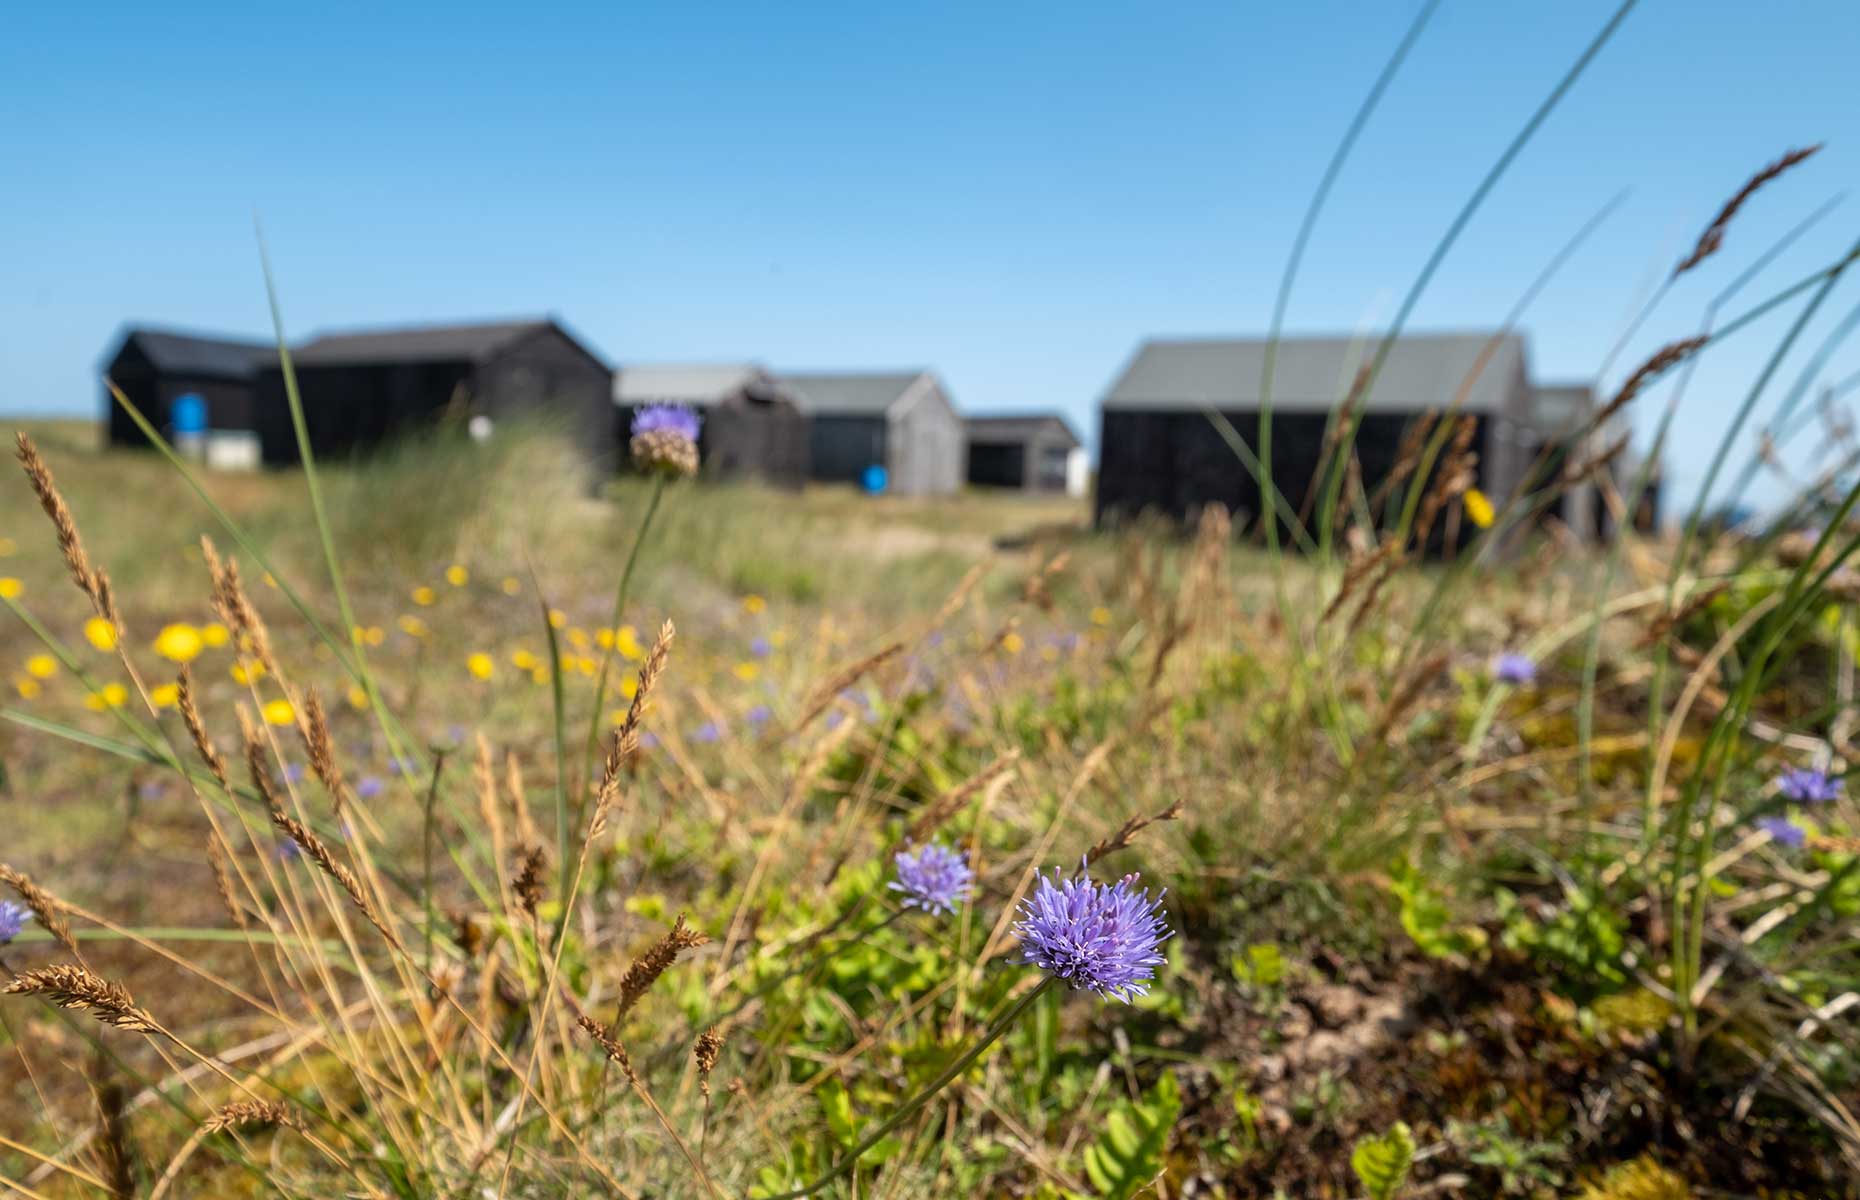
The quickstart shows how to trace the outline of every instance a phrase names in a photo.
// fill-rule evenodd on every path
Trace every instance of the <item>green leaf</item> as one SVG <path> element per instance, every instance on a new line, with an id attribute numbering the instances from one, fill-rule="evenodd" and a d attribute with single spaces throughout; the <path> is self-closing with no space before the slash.
<path id="1" fill-rule="evenodd" d="M 1413 1162 L 1416 1148 L 1410 1130 L 1405 1123 L 1398 1122 L 1382 1137 L 1364 1137 L 1356 1142 L 1351 1158 L 1352 1168 L 1372 1200 L 1392 1200 L 1406 1180 Z"/>
<path id="2" fill-rule="evenodd" d="M 1148 1188 L 1163 1171 L 1163 1159 L 1170 1133 L 1181 1110 L 1180 1092 L 1173 1073 L 1165 1072 L 1138 1103 L 1122 1102 L 1105 1117 L 1103 1135 L 1084 1151 L 1085 1173 L 1095 1192 L 1106 1200 L 1130 1200 Z"/>

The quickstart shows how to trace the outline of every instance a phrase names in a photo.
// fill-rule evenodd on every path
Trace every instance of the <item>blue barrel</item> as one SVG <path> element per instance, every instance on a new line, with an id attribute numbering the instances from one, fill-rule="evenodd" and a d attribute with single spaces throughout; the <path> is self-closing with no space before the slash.
<path id="1" fill-rule="evenodd" d="M 888 486 L 888 473 L 885 467 L 881 465 L 872 465 L 865 468 L 861 476 L 861 485 L 864 491 L 870 495 L 882 494 Z"/>
<path id="2" fill-rule="evenodd" d="M 207 428 L 207 404 L 199 394 L 190 392 L 177 397 L 171 406 L 170 417 L 171 431 L 177 435 L 196 435 L 204 433 Z"/>

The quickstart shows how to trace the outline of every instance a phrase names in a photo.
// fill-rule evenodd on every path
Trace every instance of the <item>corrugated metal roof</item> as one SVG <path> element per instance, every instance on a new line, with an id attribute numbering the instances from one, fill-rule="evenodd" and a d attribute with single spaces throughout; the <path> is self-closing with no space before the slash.
<path id="1" fill-rule="evenodd" d="M 1055 413 L 1017 413 L 1011 414 L 977 415 L 965 417 L 965 429 L 970 440 L 1022 440 L 1043 434 L 1056 433 L 1062 435 L 1075 447 L 1082 444 L 1070 424 L 1062 415 Z"/>
<path id="2" fill-rule="evenodd" d="M 275 356 L 275 343 L 206 336 L 149 328 L 131 328 L 124 336 L 125 343 L 134 343 L 159 371 L 187 374 L 201 374 L 219 377 L 239 378 L 251 376 L 267 356 Z"/>
<path id="3" fill-rule="evenodd" d="M 367 365 L 396 362 L 478 362 L 489 359 L 512 343 L 555 324 L 546 317 L 466 324 L 414 326 L 376 330 L 320 334 L 291 351 L 294 362 L 309 365 Z"/>
<path id="4" fill-rule="evenodd" d="M 765 369 L 753 364 L 642 364 L 623 367 L 615 373 L 613 394 L 615 403 L 626 406 L 653 403 L 673 403 L 705 408 L 723 401 L 754 384 L 771 382 Z"/>
<path id="5" fill-rule="evenodd" d="M 1264 339 L 1158 339 L 1146 341 L 1102 402 L 1111 409 L 1257 409 L 1267 344 Z M 1410 411 L 1451 404 L 1494 337 L 1489 333 L 1403 334 L 1393 346 L 1368 396 L 1368 411 Z M 1373 339 L 1346 337 L 1287 337 L 1278 342 L 1271 401 L 1281 411 L 1327 411 L 1348 393 L 1358 372 L 1372 361 L 1378 345 Z M 1514 334 L 1501 337 L 1469 387 L 1463 407 L 1470 411 L 1496 411 L 1506 408 L 1526 355 L 1523 338 Z"/>
<path id="6" fill-rule="evenodd" d="M 870 373 L 784 373 L 778 378 L 795 392 L 797 402 L 804 413 L 834 415 L 882 415 L 891 409 L 928 371 L 915 371 Z"/>

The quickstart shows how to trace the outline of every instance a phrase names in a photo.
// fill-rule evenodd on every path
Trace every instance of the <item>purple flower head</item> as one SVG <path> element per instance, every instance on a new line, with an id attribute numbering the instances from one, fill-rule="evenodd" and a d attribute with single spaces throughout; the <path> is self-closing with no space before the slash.
<path id="1" fill-rule="evenodd" d="M 1788 800 L 1798 803 L 1827 803 L 1839 798 L 1842 786 L 1841 781 L 1817 770 L 1805 768 L 1793 768 L 1781 773 L 1776 782 L 1780 794 Z"/>
<path id="2" fill-rule="evenodd" d="M 301 849 L 295 841 L 289 838 L 281 838 L 277 843 L 275 853 L 279 862 L 286 863 L 295 861 L 301 856 Z"/>
<path id="3" fill-rule="evenodd" d="M 763 636 L 757 636 L 750 642 L 750 653 L 757 658 L 767 658 L 772 652 L 772 645 L 769 639 Z"/>
<path id="4" fill-rule="evenodd" d="M 650 731 L 642 733 L 641 740 L 641 746 L 645 749 L 654 749 L 659 746 L 660 741 L 656 734 Z"/>
<path id="5" fill-rule="evenodd" d="M 1156 966 L 1165 961 L 1157 949 L 1171 934 L 1161 907 L 1161 894 L 1152 900 L 1147 890 L 1137 888 L 1138 876 L 1130 873 L 1114 884 L 1098 884 L 1083 874 L 1083 863 L 1080 876 L 1068 879 L 1040 876 L 1031 895 L 1021 902 L 1021 920 L 1013 927 L 1022 944 L 1022 961 L 1037 966 L 1079 990 L 1087 989 L 1124 1002 L 1146 994 Z"/>
<path id="6" fill-rule="evenodd" d="M 1786 818 L 1777 816 L 1770 816 L 1759 819 L 1756 823 L 1757 827 L 1770 835 L 1773 841 L 1779 845 L 1793 849 L 1802 847 L 1806 840 L 1806 832 L 1803 827 Z"/>
<path id="7" fill-rule="evenodd" d="M 1493 663 L 1492 674 L 1498 682 L 1516 686 L 1527 686 L 1535 682 L 1537 671 L 1536 664 L 1527 656 L 1514 652 L 1505 652 L 1498 655 Z"/>
<path id="8" fill-rule="evenodd" d="M 370 774 L 362 777 L 356 784 L 356 794 L 359 798 L 368 799 L 378 796 L 384 791 L 385 787 L 384 781 L 377 776 Z"/>
<path id="9" fill-rule="evenodd" d="M 916 908 L 932 914 L 950 912 L 973 894 L 973 874 L 963 856 L 940 843 L 930 843 L 913 852 L 900 852 L 893 858 L 898 878 L 887 885 L 888 889 L 902 894 L 901 904 L 907 908 Z"/>
<path id="10" fill-rule="evenodd" d="M 12 902 L 0 901 L 0 946 L 4 946 L 11 942 L 23 930 L 29 911 L 23 906 Z"/>
<path id="11" fill-rule="evenodd" d="M 694 740 L 705 743 L 713 743 L 719 741 L 722 735 L 722 730 L 718 723 L 713 721 L 707 721 L 698 727 L 694 732 Z"/>
<path id="12" fill-rule="evenodd" d="M 282 776 L 284 781 L 290 784 L 295 784 L 301 782 L 305 775 L 305 769 L 302 764 L 291 762 L 283 765 Z"/>
<path id="13" fill-rule="evenodd" d="M 768 704 L 757 704 L 746 713 L 746 720 L 753 726 L 760 727 L 772 719 L 772 710 Z"/>
<path id="14" fill-rule="evenodd" d="M 647 404 L 636 409 L 632 418 L 630 432 L 633 437 L 661 431 L 669 431 L 693 443 L 698 442 L 701 426 L 701 418 L 698 413 L 680 406 L 668 404 Z"/>

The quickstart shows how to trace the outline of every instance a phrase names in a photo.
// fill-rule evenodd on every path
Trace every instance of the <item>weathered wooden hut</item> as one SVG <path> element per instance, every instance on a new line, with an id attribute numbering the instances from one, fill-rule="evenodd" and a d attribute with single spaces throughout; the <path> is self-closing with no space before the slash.
<path id="1" fill-rule="evenodd" d="M 815 480 L 861 483 L 872 467 L 883 468 L 888 491 L 904 495 L 951 495 L 961 488 L 965 475 L 965 436 L 962 420 L 934 372 L 924 370 L 886 373 L 785 373 L 779 378 L 793 389 L 810 426 L 810 472 Z"/>
<path id="2" fill-rule="evenodd" d="M 614 445 L 611 370 L 599 356 L 552 317 L 471 324 L 416 326 L 318 335 L 291 351 L 312 450 L 319 455 L 339 456 L 369 450 L 402 433 L 425 428 L 446 415 L 484 429 L 506 420 L 554 422 L 564 429 L 600 471 L 610 470 Z M 281 372 L 275 358 L 258 375 L 254 401 L 265 463 L 292 464 L 299 459 Z"/>
<path id="3" fill-rule="evenodd" d="M 1230 431 L 1256 456 L 1266 339 L 1149 340 L 1142 345 L 1101 399 L 1100 460 L 1094 518 L 1103 527 L 1150 511 L 1182 522 L 1216 501 L 1244 521 L 1263 513 L 1259 486 L 1225 435 Z M 1456 409 L 1474 417 L 1478 486 L 1498 503 L 1517 485 L 1528 463 L 1532 397 L 1524 339 L 1515 334 L 1475 333 L 1403 334 L 1391 349 L 1379 373 L 1356 399 L 1363 409 L 1354 447 L 1364 487 L 1372 496 L 1395 466 L 1403 434 L 1423 413 Z M 1315 486 L 1329 415 L 1351 391 L 1378 351 L 1376 338 L 1289 337 L 1279 340 L 1271 395 L 1272 477 L 1295 513 Z M 1219 429 L 1209 414 L 1224 416 L 1231 430 Z"/>
<path id="4" fill-rule="evenodd" d="M 965 422 L 967 441 L 967 481 L 971 486 L 1013 489 L 1021 491 L 1083 495 L 1086 475 L 1082 443 L 1066 420 L 1056 413 L 970 416 Z"/>
<path id="5" fill-rule="evenodd" d="M 177 407 L 204 410 L 204 431 L 209 437 L 229 441 L 251 440 L 254 428 L 254 385 L 261 364 L 275 357 L 275 343 L 133 326 L 123 330 L 104 366 L 105 374 L 155 427 L 169 433 Z M 108 442 L 117 446 L 147 446 L 149 442 L 105 386 L 102 393 Z"/>
<path id="6" fill-rule="evenodd" d="M 622 367 L 615 373 L 613 387 L 617 435 L 622 445 L 622 463 L 635 409 L 646 404 L 676 404 L 694 409 L 703 415 L 699 444 L 701 473 L 714 478 L 756 478 L 773 485 L 800 488 L 809 476 L 809 421 L 802 413 L 791 390 L 762 367 L 754 364 L 642 364 Z"/>

